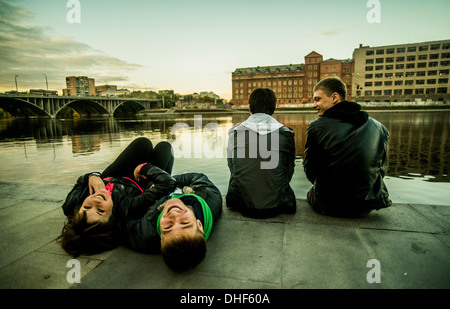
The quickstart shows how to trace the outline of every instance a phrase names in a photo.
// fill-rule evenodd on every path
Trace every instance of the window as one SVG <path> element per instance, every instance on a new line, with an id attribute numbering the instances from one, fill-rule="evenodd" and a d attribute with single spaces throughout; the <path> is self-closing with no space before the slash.
<path id="1" fill-rule="evenodd" d="M 384 63 L 384 58 L 376 58 L 376 63 Z"/>
<path id="2" fill-rule="evenodd" d="M 382 82 L 380 81 L 378 81 L 373 84 L 377 87 L 378 87 L 382 86 Z"/>
<path id="3" fill-rule="evenodd" d="M 380 71 L 378 70 L 383 70 L 383 66 L 381 65 L 382 66 L 377 66 L 376 65 L 375 70 Z"/>
<path id="4" fill-rule="evenodd" d="M 403 81 L 395 81 L 395 86 L 402 86 L 403 85 Z"/>
<path id="5" fill-rule="evenodd" d="M 400 78 L 404 76 L 403 72 L 397 72 L 395 73 L 395 77 L 396 77 Z"/>
<path id="6" fill-rule="evenodd" d="M 417 57 L 413 56 L 408 56 L 407 59 L 407 61 L 415 61 L 415 58 Z"/>
<path id="7" fill-rule="evenodd" d="M 441 66 L 449 66 L 450 65 L 450 61 L 441 61 L 440 65 L 441 63 Z"/>
<path id="8" fill-rule="evenodd" d="M 376 50 L 376 54 L 379 55 L 385 54 L 384 53 L 384 49 L 378 49 L 380 50 Z"/>
<path id="9" fill-rule="evenodd" d="M 428 71 L 428 74 L 426 75 L 431 76 L 436 76 L 437 74 L 437 70 L 433 70 L 435 71 Z"/>
<path id="10" fill-rule="evenodd" d="M 404 69 L 404 64 L 396 64 L 395 68 L 398 69 Z"/>
<path id="11" fill-rule="evenodd" d="M 373 66 L 366 66 L 365 69 L 365 71 L 373 71 Z"/>
<path id="12" fill-rule="evenodd" d="M 405 74 L 406 77 L 411 77 L 415 75 L 415 72 L 406 72 L 406 76 Z"/>
<path id="13" fill-rule="evenodd" d="M 426 68 L 427 63 L 425 62 L 421 62 L 423 63 L 419 63 L 417 64 L 417 68 Z"/>
<path id="14" fill-rule="evenodd" d="M 406 80 L 405 83 L 405 85 L 413 85 L 413 82 L 415 81 L 411 80 Z"/>
<path id="15" fill-rule="evenodd" d="M 369 79 L 373 78 L 373 74 L 365 74 L 365 78 L 368 79 Z"/>
<path id="16" fill-rule="evenodd" d="M 436 50 L 440 49 L 440 44 L 434 44 L 430 46 L 430 50 Z"/>
<path id="17" fill-rule="evenodd" d="M 423 45 L 425 46 L 420 46 L 419 49 L 419 51 L 428 51 L 428 47 L 430 46 L 427 45 Z"/>
<path id="18" fill-rule="evenodd" d="M 405 89 L 404 94 L 407 95 L 412 95 L 413 93 L 413 89 Z"/>
<path id="19" fill-rule="evenodd" d="M 386 54 L 392 54 L 396 51 L 395 50 L 394 48 L 389 48 L 391 49 L 386 49 Z"/>
<path id="20" fill-rule="evenodd" d="M 386 58 L 386 63 L 393 63 L 394 62 L 394 58 L 392 57 L 388 57 L 390 58 Z"/>
<path id="21" fill-rule="evenodd" d="M 446 70 L 441 70 L 439 71 L 439 75 L 449 75 L 449 70 L 448 69 Z"/>
<path id="22" fill-rule="evenodd" d="M 384 84 L 386 86 L 392 86 L 393 82 L 391 81 L 385 81 Z"/>
<path id="23" fill-rule="evenodd" d="M 431 67 L 437 67 L 438 66 L 438 62 L 437 61 L 435 62 L 429 62 L 428 66 Z"/>
<path id="24" fill-rule="evenodd" d="M 397 53 L 404 53 L 405 52 L 405 48 L 403 47 L 399 48 L 397 48 Z"/>
<path id="25" fill-rule="evenodd" d="M 450 58 L 450 53 L 442 53 L 441 56 L 442 59 L 446 59 Z"/>
<path id="26" fill-rule="evenodd" d="M 440 78 L 438 81 L 439 84 L 447 84 L 449 81 L 449 79 L 447 78 Z"/>
<path id="27" fill-rule="evenodd" d="M 386 65 L 385 69 L 388 70 L 393 70 L 393 65 Z"/>
<path id="28" fill-rule="evenodd" d="M 380 90 L 375 90 L 374 92 L 374 96 L 375 95 L 377 96 L 382 95 L 382 91 Z"/>
<path id="29" fill-rule="evenodd" d="M 415 89 L 415 93 L 416 95 L 420 95 L 424 94 L 424 89 L 422 88 L 418 89 Z"/>
<path id="30" fill-rule="evenodd" d="M 435 88 L 428 88 L 430 89 L 426 89 L 426 94 L 435 94 L 436 90 Z"/>
<path id="31" fill-rule="evenodd" d="M 412 46 L 407 48 L 407 52 L 416 52 L 417 48 L 416 46 Z"/>
<path id="32" fill-rule="evenodd" d="M 392 95 L 392 90 L 384 90 L 384 95 Z"/>
<path id="33" fill-rule="evenodd" d="M 430 58 L 428 59 L 432 60 L 439 59 L 439 54 L 430 54 Z"/>
<path id="34" fill-rule="evenodd" d="M 402 89 L 395 89 L 394 91 L 394 95 L 402 95 Z"/>
<path id="35" fill-rule="evenodd" d="M 426 72 L 424 71 L 418 71 L 417 73 L 416 71 L 416 76 L 425 76 L 426 74 Z"/>
<path id="36" fill-rule="evenodd" d="M 406 65 L 406 68 L 409 69 L 414 69 L 415 68 L 415 64 L 414 63 L 410 63 Z"/>
<path id="37" fill-rule="evenodd" d="M 447 92 L 447 88 L 437 88 L 437 93 L 440 94 L 446 94 Z"/>
<path id="38" fill-rule="evenodd" d="M 397 57 L 396 60 L 397 62 L 401 62 L 405 61 L 405 57 L 401 56 L 403 57 Z"/>
<path id="39" fill-rule="evenodd" d="M 428 85 L 431 85 L 436 84 L 436 79 L 428 79 L 427 82 Z"/>
<path id="40" fill-rule="evenodd" d="M 365 87 L 372 87 L 373 85 L 373 83 L 371 82 L 365 82 Z"/>
<path id="41" fill-rule="evenodd" d="M 425 84 L 425 80 L 416 80 L 416 85 L 421 85 Z"/>
<path id="42" fill-rule="evenodd" d="M 366 52 L 366 56 L 373 55 L 374 55 L 374 51 L 372 50 L 367 50 Z"/>
<path id="43" fill-rule="evenodd" d="M 418 55 L 418 60 L 427 60 L 428 56 L 429 55 L 426 54 L 422 55 Z"/>
<path id="44" fill-rule="evenodd" d="M 375 78 L 383 78 L 383 74 L 381 73 L 376 73 L 375 76 Z"/>

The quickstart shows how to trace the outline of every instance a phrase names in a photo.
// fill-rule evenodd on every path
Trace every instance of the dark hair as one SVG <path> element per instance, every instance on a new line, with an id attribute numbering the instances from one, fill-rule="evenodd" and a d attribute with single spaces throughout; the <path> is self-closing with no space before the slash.
<path id="1" fill-rule="evenodd" d="M 270 115 L 274 113 L 276 106 L 277 99 L 275 93 L 271 89 L 265 88 L 259 88 L 254 90 L 251 94 L 249 99 L 250 111 L 252 114 L 257 113 L 264 113 Z"/>
<path id="2" fill-rule="evenodd" d="M 335 77 L 329 77 L 324 79 L 323 79 L 317 83 L 314 87 L 314 91 L 321 90 L 322 90 L 329 96 L 331 96 L 335 92 L 339 94 L 340 98 L 343 102 L 346 98 L 347 91 L 346 86 L 339 78 Z"/>
<path id="3" fill-rule="evenodd" d="M 169 241 L 165 241 L 161 248 L 162 257 L 167 266 L 176 271 L 183 271 L 196 266 L 203 260 L 206 254 L 206 241 L 202 233 L 198 232 L 194 237 L 189 237 L 185 235 Z"/>
<path id="4" fill-rule="evenodd" d="M 87 222 L 86 212 L 82 212 L 69 217 L 68 217 L 61 234 L 57 239 L 57 240 L 65 251 L 74 257 L 81 255 L 91 255 L 114 249 L 114 248 L 118 247 L 118 233 L 113 222 L 114 222 L 113 216 L 111 215 L 110 220 L 106 223 L 97 222 L 89 225 Z"/>

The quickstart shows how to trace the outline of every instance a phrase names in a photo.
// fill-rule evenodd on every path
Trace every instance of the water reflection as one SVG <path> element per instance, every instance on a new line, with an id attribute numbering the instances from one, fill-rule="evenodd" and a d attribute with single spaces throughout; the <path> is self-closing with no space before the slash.
<path id="1" fill-rule="evenodd" d="M 46 119 L 30 119 L 0 120 L 0 140 L 1 178 L 7 180 L 23 166 L 24 162 L 33 167 L 30 173 L 35 173 L 37 179 L 55 168 L 55 163 L 60 163 L 69 175 L 79 174 L 84 170 L 90 170 L 94 167 L 100 169 L 118 154 L 130 141 L 139 136 L 146 136 L 156 143 L 164 139 L 172 143 L 190 137 L 193 153 L 198 145 L 194 134 L 200 134 L 200 138 L 214 141 L 214 147 L 220 147 L 215 158 L 224 160 L 227 132 L 232 126 L 247 119 L 248 114 L 215 114 L 198 117 L 169 115 L 146 118 L 137 117 L 124 119 L 109 118 L 64 120 Z M 449 132 L 450 112 L 371 112 L 371 116 L 383 123 L 389 130 L 391 134 L 388 175 L 395 177 L 426 177 L 427 180 L 437 182 L 449 182 L 450 150 Z M 303 157 L 307 125 L 316 118 L 316 114 L 279 114 L 274 116 L 282 123 L 292 128 L 295 133 L 296 153 L 299 158 Z M 181 123 L 185 123 L 188 130 L 184 136 L 173 128 Z M 82 160 L 72 160 L 82 156 Z M 197 157 L 192 153 L 192 158 Z"/>

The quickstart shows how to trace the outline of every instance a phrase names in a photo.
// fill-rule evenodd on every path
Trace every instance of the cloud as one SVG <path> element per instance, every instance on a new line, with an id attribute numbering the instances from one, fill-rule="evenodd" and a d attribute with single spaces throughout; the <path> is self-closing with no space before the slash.
<path id="1" fill-rule="evenodd" d="M 321 31 L 317 33 L 320 35 L 324 35 L 326 36 L 331 35 L 335 35 L 339 33 L 344 28 L 340 27 L 339 28 L 335 28 L 330 30 Z"/>
<path id="2" fill-rule="evenodd" d="M 0 90 L 15 90 L 15 75 L 19 75 L 18 82 L 20 91 L 36 88 L 43 88 L 45 84 L 44 73 L 48 76 L 49 88 L 60 91 L 65 87 L 65 77 L 72 75 L 86 75 L 92 78 L 100 77 L 101 82 L 106 81 L 110 83 L 118 81 L 128 81 L 127 73 L 144 66 L 138 64 L 130 63 L 118 58 L 110 56 L 103 52 L 94 49 L 89 45 L 75 40 L 69 36 L 65 36 L 49 34 L 52 29 L 47 27 L 33 26 L 28 26 L 23 23 L 33 15 L 26 10 L 9 4 L 8 1 L 0 0 L 0 68 Z"/>

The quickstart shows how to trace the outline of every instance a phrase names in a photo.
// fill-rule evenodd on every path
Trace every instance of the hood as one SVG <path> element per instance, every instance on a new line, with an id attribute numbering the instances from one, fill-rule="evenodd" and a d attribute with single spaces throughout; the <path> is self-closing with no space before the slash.
<path id="1" fill-rule="evenodd" d="M 369 116 L 367 112 L 361 110 L 361 106 L 354 102 L 342 101 L 324 112 L 323 117 L 327 117 L 341 120 L 355 125 L 360 126 L 366 122 Z"/>
<path id="2" fill-rule="evenodd" d="M 276 119 L 269 115 L 264 113 L 255 113 L 250 116 L 247 120 L 241 123 L 245 127 L 262 135 L 266 135 L 275 131 L 284 126 L 276 120 Z"/>

